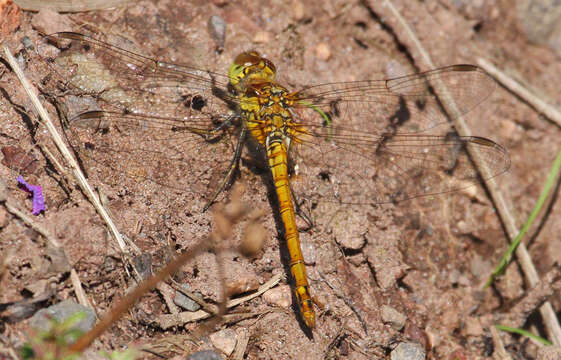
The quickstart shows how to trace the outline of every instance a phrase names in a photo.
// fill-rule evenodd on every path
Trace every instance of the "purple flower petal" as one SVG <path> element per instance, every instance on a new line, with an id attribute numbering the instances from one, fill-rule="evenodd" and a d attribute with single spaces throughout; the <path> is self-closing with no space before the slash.
<path id="1" fill-rule="evenodd" d="M 33 203 L 32 214 L 35 215 L 39 215 L 41 212 L 46 210 L 44 199 L 41 186 L 37 185 L 31 185 L 26 182 L 21 176 L 17 176 L 17 180 L 21 188 L 32 195 L 32 205 Z"/>

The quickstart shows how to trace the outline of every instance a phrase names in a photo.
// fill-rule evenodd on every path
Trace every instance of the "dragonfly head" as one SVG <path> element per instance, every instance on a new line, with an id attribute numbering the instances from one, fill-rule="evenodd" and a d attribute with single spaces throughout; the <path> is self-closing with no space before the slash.
<path id="1" fill-rule="evenodd" d="M 265 82 L 273 82 L 276 74 L 276 67 L 272 62 L 265 58 L 255 51 L 251 51 L 247 52 L 244 52 L 238 55 L 230 66 L 229 73 L 230 84 L 239 92 L 245 92 L 248 83 Z"/>

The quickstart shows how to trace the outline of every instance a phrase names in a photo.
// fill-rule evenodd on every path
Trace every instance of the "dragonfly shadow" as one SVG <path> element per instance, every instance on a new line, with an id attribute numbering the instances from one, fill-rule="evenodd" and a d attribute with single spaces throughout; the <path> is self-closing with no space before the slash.
<path id="1" fill-rule="evenodd" d="M 286 233 L 279 209 L 280 209 L 275 184 L 271 173 L 268 166 L 267 156 L 264 148 L 253 139 L 249 138 L 245 144 L 251 159 L 242 161 L 251 168 L 251 171 L 260 176 L 262 182 L 265 186 L 267 193 L 267 198 L 271 207 L 279 242 L 279 250 L 284 270 L 287 277 L 291 283 L 291 288 L 294 288 L 294 280 L 291 274 L 290 265 L 290 257 L 286 240 Z M 301 329 L 309 339 L 313 339 L 313 333 L 303 320 L 298 306 L 298 302 L 296 298 L 295 293 L 291 290 L 292 306 L 293 311 L 298 314 L 298 322 Z"/>

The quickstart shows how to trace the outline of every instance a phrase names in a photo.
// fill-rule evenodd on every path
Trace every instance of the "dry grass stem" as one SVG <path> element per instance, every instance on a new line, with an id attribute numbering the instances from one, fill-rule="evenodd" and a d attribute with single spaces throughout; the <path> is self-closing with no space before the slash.
<path id="1" fill-rule="evenodd" d="M 17 206 L 8 198 L 4 199 L 0 199 L 7 211 L 17 217 L 32 229 L 41 235 L 46 239 L 50 246 L 57 248 L 61 247 L 60 243 L 51 235 L 49 231 L 35 221 Z"/>
<path id="2" fill-rule="evenodd" d="M 180 326 L 190 322 L 202 320 L 210 317 L 214 314 L 201 310 L 193 312 L 182 312 L 176 315 L 172 314 L 161 315 L 155 320 L 161 328 L 165 330 L 175 326 Z M 260 296 L 266 291 L 278 284 L 283 277 L 282 273 L 274 276 L 267 282 L 259 287 L 255 293 L 233 300 L 226 301 L 226 308 L 231 308 Z M 229 315 L 223 315 L 224 319 L 228 321 Z M 251 314 L 250 317 L 255 316 L 255 314 Z M 234 314 L 229 317 L 232 318 Z"/>
<path id="3" fill-rule="evenodd" d="M 561 126 L 561 112 L 556 108 L 550 105 L 539 97 L 534 94 L 528 89 L 496 67 L 490 62 L 482 58 L 478 58 L 477 63 L 488 73 L 509 90 L 530 104 L 535 110 L 544 115 L 559 126 Z"/>
<path id="4" fill-rule="evenodd" d="M 70 272 L 70 276 L 71 280 L 74 290 L 75 293 L 79 303 L 84 306 L 92 308 L 95 311 L 87 297 L 83 289 L 81 281 L 75 269 L 73 267 Z"/>
<path id="5" fill-rule="evenodd" d="M 469 147 L 468 151 L 475 163 L 483 178 L 486 178 L 485 184 L 492 198 L 510 239 L 514 239 L 519 231 L 514 216 L 494 179 L 488 176 L 489 172 L 479 159 L 482 158 L 474 148 Z M 398 11 L 390 0 L 384 0 L 383 4 L 397 20 L 398 24 L 402 27 L 410 40 L 405 39 L 404 44 L 411 44 L 419 53 L 426 66 L 433 68 L 435 67 L 428 53 L 424 48 L 415 33 Z M 550 337 L 555 344 L 561 345 L 561 329 L 554 310 L 550 302 L 546 302 L 540 307 L 540 311 Z M 533 288 L 539 281 L 538 274 L 525 245 L 522 242 L 516 251 L 516 255 L 526 277 L 529 286 Z M 471 136 L 471 131 L 461 116 L 454 116 L 454 125 L 456 129 L 461 136 Z M 444 101 L 450 98 L 448 95 L 445 99 L 441 99 L 446 110 L 454 114 L 457 108 L 456 104 L 451 101 Z M 374 2 L 370 2 L 372 9 L 381 7 Z M 441 86 L 437 91 L 447 92 Z"/>
<path id="6" fill-rule="evenodd" d="M 33 105 L 42 120 L 42 122 L 47 128 L 56 146 L 71 168 L 72 172 L 82 189 L 106 223 L 118 244 L 122 252 L 126 252 L 126 246 L 122 239 L 118 230 L 112 220 L 87 181 L 79 166 L 71 154 L 65 143 L 52 122 L 49 115 L 40 102 L 32 86 L 27 79 L 8 48 L 5 44 L 1 44 L 6 59 L 14 72 L 20 81 Z"/>
<path id="7" fill-rule="evenodd" d="M 173 314 L 177 314 L 181 311 L 180 310 L 175 304 L 173 300 L 173 298 L 175 294 L 173 287 L 164 282 L 160 282 L 156 287 L 156 288 L 160 293 L 164 299 L 164 300 L 169 311 Z"/>
<path id="8" fill-rule="evenodd" d="M 244 357 L 245 352 L 250 338 L 247 330 L 243 328 L 242 328 L 237 332 L 238 336 L 238 337 L 235 348 L 230 358 L 233 360 L 242 360 Z"/>
<path id="9" fill-rule="evenodd" d="M 499 332 L 494 326 L 491 326 L 490 329 L 491 336 L 493 340 L 493 342 L 498 359 L 503 360 L 513 360 L 510 356 L 506 351 L 504 347 L 504 345 Z"/>

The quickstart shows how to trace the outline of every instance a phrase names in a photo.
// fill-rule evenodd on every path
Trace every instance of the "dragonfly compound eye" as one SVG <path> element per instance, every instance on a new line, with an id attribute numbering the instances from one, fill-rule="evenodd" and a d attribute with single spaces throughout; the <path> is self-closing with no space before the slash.
<path id="1" fill-rule="evenodd" d="M 255 51 L 248 52 L 243 52 L 236 57 L 230 67 L 229 72 L 230 83 L 238 92 L 244 92 L 248 83 L 254 83 L 273 82 L 275 78 L 276 68 L 272 62 L 265 58 Z"/>

